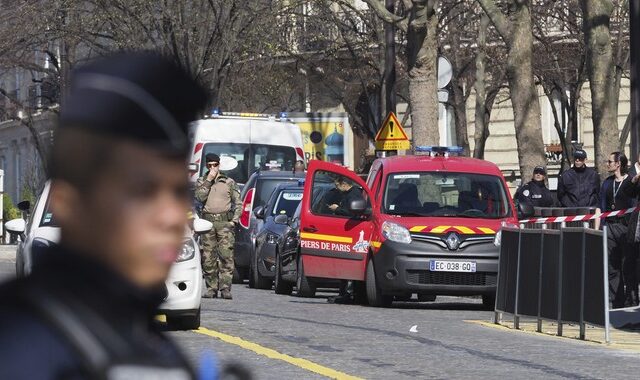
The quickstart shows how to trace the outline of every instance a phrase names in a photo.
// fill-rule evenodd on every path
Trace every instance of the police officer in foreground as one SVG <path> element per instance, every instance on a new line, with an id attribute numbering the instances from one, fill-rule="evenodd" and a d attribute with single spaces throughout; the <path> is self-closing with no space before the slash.
<path id="1" fill-rule="evenodd" d="M 203 250 L 203 269 L 207 290 L 202 297 L 209 298 L 217 298 L 219 290 L 222 299 L 232 299 L 231 288 L 234 265 L 233 249 L 235 240 L 235 226 L 239 221 L 241 211 L 240 192 L 234 180 L 224 175 L 220 170 L 220 157 L 216 154 L 210 153 L 205 156 L 208 172 L 197 180 L 195 194 L 197 200 L 203 203 L 202 217 L 213 223 L 213 230 L 201 236 L 201 243 Z"/>
<path id="2" fill-rule="evenodd" d="M 518 202 L 528 204 L 533 207 L 553 207 L 554 201 L 550 191 L 546 186 L 545 181 L 546 172 L 544 166 L 536 166 L 533 171 L 533 176 L 531 181 L 520 187 L 516 193 L 515 197 Z"/>
<path id="3" fill-rule="evenodd" d="M 599 207 L 599 198 L 600 180 L 596 171 L 592 168 L 586 166 L 587 153 L 583 150 L 579 149 L 574 151 L 574 166 L 560 175 L 558 179 L 558 200 L 562 207 Z"/>
<path id="4" fill-rule="evenodd" d="M 0 286 L 0 379 L 83 379 L 138 378 L 189 379 L 195 375 L 174 343 L 162 334 L 154 320 L 155 311 L 166 295 L 165 280 L 182 244 L 190 202 L 185 158 L 188 152 L 187 125 L 206 104 L 206 94 L 189 75 L 171 61 L 152 53 L 127 53 L 113 56 L 90 63 L 74 71 L 68 93 L 62 107 L 51 160 L 51 182 L 50 204 L 61 231 L 60 243 L 48 249 L 29 276 Z"/>

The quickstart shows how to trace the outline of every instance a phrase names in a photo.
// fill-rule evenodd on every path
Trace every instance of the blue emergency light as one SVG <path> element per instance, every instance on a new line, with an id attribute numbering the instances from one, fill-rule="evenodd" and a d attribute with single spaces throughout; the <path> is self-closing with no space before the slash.
<path id="1" fill-rule="evenodd" d="M 461 154 L 465 151 L 462 147 L 458 146 L 452 146 L 448 147 L 444 146 L 415 146 L 415 152 L 423 153 L 427 153 L 432 156 L 444 156 L 446 157 L 452 154 Z"/>
<path id="2" fill-rule="evenodd" d="M 286 119 L 288 117 L 288 113 L 286 112 L 280 112 L 279 117 L 282 119 Z"/>
<path id="3" fill-rule="evenodd" d="M 219 108 L 215 108 L 211 111 L 211 115 L 214 116 L 219 116 L 220 114 L 220 110 Z"/>
<path id="4" fill-rule="evenodd" d="M 298 186 L 300 187 L 304 187 L 305 183 L 305 179 L 299 179 L 298 182 Z"/>

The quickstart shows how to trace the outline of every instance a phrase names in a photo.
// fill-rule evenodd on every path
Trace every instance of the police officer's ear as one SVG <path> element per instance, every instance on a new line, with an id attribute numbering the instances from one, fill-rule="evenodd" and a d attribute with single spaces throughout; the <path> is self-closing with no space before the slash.
<path id="1" fill-rule="evenodd" d="M 78 189 L 67 181 L 54 179 L 51 184 L 50 195 L 50 207 L 57 221 L 61 226 L 68 227 L 76 223 L 84 223 L 78 220 L 79 216 L 87 214 L 82 209 L 79 200 L 83 198 Z"/>

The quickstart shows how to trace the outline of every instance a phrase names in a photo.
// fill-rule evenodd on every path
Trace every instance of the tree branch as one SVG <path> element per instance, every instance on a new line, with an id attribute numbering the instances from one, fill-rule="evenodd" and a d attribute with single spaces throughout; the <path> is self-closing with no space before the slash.
<path id="1" fill-rule="evenodd" d="M 497 6 L 494 0 L 477 0 L 480 5 L 483 9 L 502 38 L 509 46 L 511 42 L 511 29 L 510 22 L 501 10 Z"/>
<path id="2" fill-rule="evenodd" d="M 387 10 L 382 2 L 378 0 L 362 0 L 367 3 L 371 9 L 375 12 L 378 17 L 385 22 L 393 24 L 404 32 L 406 33 L 408 30 L 408 22 L 406 17 L 398 16 L 392 13 Z"/>

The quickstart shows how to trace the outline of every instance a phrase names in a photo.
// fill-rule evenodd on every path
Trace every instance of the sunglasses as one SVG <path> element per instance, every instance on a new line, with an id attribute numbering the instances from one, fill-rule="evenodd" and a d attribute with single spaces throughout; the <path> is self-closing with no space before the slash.
<path id="1" fill-rule="evenodd" d="M 618 162 L 618 161 L 607 160 L 606 162 L 609 164 L 610 164 Z"/>
<path id="2" fill-rule="evenodd" d="M 218 167 L 219 165 L 219 163 L 209 163 L 208 162 L 207 167 L 211 168 L 212 167 Z"/>

